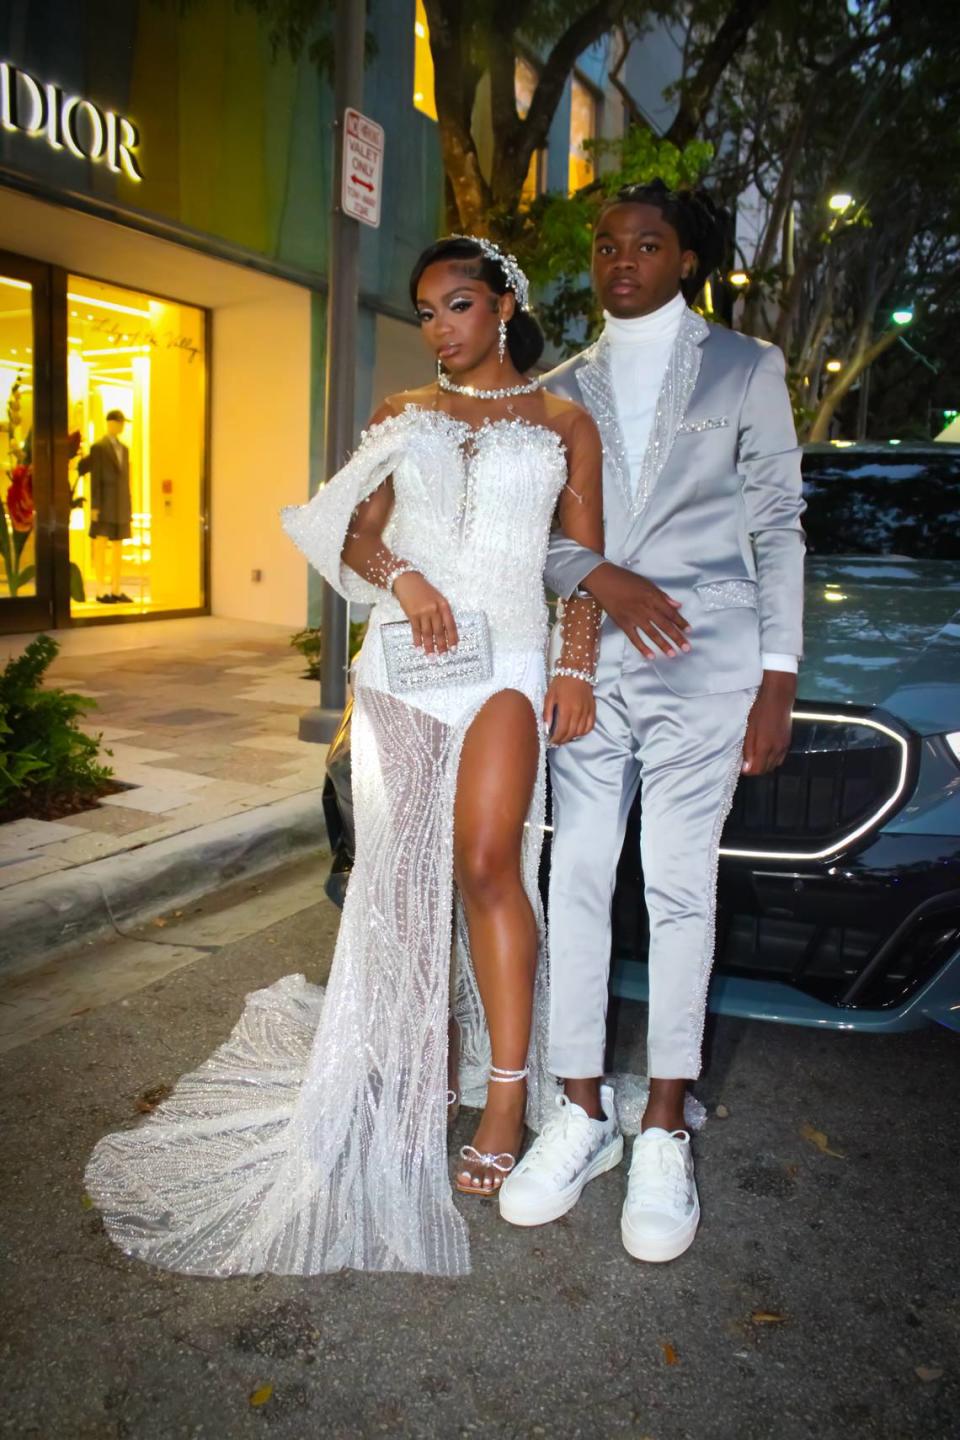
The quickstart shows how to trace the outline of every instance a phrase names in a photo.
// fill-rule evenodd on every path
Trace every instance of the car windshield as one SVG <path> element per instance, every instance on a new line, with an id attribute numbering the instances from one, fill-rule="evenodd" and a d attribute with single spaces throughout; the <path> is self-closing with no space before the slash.
<path id="1" fill-rule="evenodd" d="M 851 555 L 894 556 L 913 559 L 960 560 L 960 454 L 945 453 L 868 456 L 842 452 L 824 453 L 807 451 L 803 458 L 804 489 L 808 507 L 803 521 L 811 555 Z"/>

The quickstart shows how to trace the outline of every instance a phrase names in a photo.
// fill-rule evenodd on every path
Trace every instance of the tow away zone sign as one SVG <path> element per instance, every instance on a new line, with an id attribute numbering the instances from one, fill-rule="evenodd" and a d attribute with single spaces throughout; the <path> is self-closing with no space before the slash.
<path id="1" fill-rule="evenodd" d="M 374 228 L 380 226 L 384 144 L 384 132 L 382 127 L 351 107 L 344 110 L 344 124 L 341 203 L 344 213 Z"/>

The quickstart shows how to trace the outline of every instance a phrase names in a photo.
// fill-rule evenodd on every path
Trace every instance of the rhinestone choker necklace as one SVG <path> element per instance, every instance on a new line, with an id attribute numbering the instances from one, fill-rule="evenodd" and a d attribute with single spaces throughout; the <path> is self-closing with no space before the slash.
<path id="1" fill-rule="evenodd" d="M 442 390 L 483 400 L 494 400 L 535 393 L 541 386 L 541 380 L 536 378 L 521 385 L 492 389 L 480 389 L 473 386 L 455 384 L 444 371 L 438 371 L 438 384 Z"/>

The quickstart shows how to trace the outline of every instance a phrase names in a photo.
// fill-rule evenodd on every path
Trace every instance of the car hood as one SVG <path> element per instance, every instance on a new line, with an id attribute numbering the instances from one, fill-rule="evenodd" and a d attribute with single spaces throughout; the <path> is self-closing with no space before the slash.
<path id="1" fill-rule="evenodd" d="M 923 734 L 960 730 L 960 567 L 950 562 L 909 560 L 895 557 L 811 557 L 807 560 L 805 647 L 798 688 L 799 701 L 880 707 Z"/>

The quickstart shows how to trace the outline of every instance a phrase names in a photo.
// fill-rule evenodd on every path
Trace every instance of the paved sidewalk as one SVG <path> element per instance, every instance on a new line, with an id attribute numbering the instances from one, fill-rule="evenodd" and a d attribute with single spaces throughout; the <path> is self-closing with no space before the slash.
<path id="1" fill-rule="evenodd" d="M 137 884 L 150 884 L 146 848 L 183 838 L 183 846 L 200 845 L 205 863 L 215 858 L 200 843 L 212 826 L 226 844 L 255 812 L 257 836 L 270 829 L 266 807 L 276 807 L 277 824 L 290 825 L 290 801 L 301 800 L 300 813 L 316 815 L 318 839 L 325 747 L 297 739 L 299 715 L 318 701 L 318 685 L 302 678 L 306 662 L 289 645 L 290 632 L 284 627 L 201 618 L 53 632 L 63 649 L 48 673 L 49 682 L 94 698 L 98 705 L 83 726 L 89 733 L 101 735 L 117 780 L 129 788 L 103 798 L 94 809 L 55 821 L 19 820 L 0 826 L 0 908 L 8 916 L 36 896 L 59 894 L 55 881 L 62 879 L 67 889 L 91 878 L 93 897 L 105 869 L 96 862 L 136 855 Z M 0 660 L 19 652 L 29 637 L 6 637 L 0 644 Z"/>

